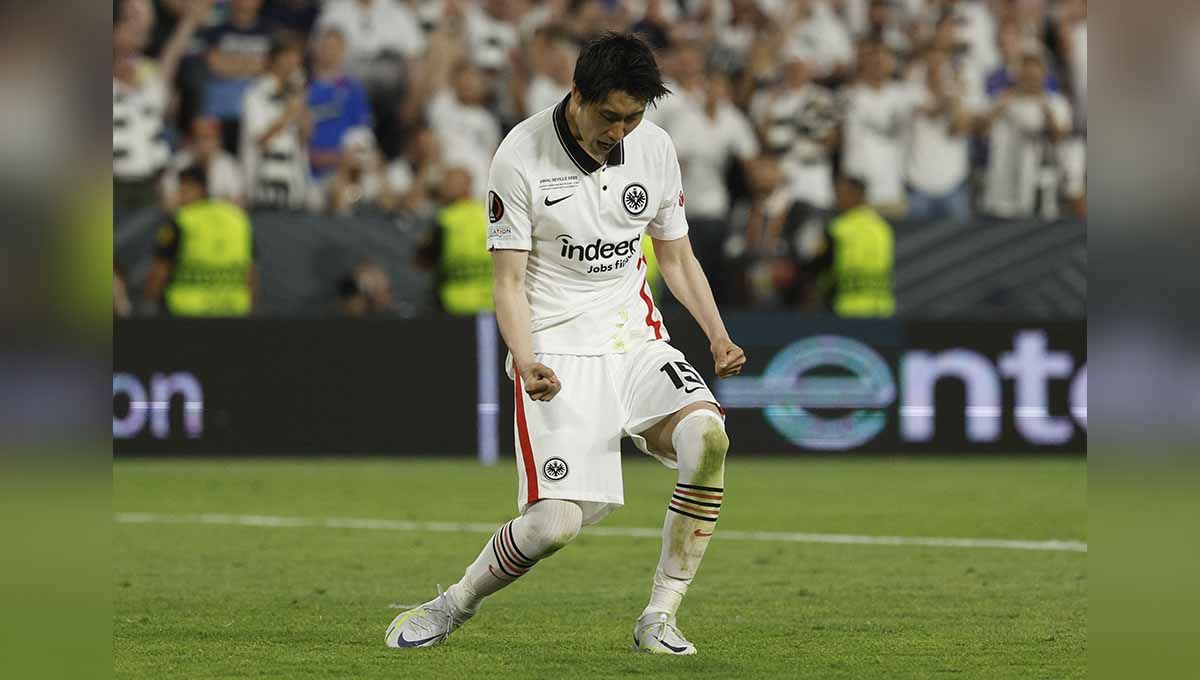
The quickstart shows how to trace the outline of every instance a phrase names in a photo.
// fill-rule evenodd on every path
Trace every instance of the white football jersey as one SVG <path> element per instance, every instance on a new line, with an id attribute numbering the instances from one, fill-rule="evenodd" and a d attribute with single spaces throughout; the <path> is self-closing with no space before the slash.
<path id="1" fill-rule="evenodd" d="M 674 146 L 666 131 L 645 119 L 600 163 L 587 154 L 571 135 L 565 116 L 567 98 L 518 124 L 501 143 L 490 169 L 488 249 L 529 250 L 525 286 L 531 310 L 533 348 L 536 353 L 587 355 L 622 353 L 647 340 L 668 340 L 668 335 L 645 280 L 646 266 L 641 247 L 643 232 L 659 240 L 675 240 L 687 234 L 680 170 Z"/>

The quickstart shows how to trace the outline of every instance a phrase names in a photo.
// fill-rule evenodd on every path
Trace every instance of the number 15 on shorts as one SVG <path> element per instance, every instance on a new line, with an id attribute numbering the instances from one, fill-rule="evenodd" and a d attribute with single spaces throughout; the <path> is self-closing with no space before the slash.
<path id="1" fill-rule="evenodd" d="M 694 368 L 684 361 L 677 361 L 664 364 L 659 370 L 669 377 L 676 389 L 681 389 L 686 393 L 691 393 L 700 389 L 706 389 L 707 387 Z"/>

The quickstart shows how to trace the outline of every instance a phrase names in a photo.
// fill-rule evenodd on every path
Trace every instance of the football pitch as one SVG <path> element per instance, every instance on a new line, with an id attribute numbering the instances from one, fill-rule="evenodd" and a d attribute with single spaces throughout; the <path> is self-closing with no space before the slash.
<path id="1" fill-rule="evenodd" d="M 696 657 L 655 657 L 630 653 L 632 623 L 645 604 L 660 548 L 658 536 L 674 473 L 642 457 L 625 459 L 625 506 L 483 605 L 476 617 L 436 649 L 398 651 L 383 647 L 384 630 L 400 604 L 421 603 L 458 579 L 493 529 L 515 513 L 516 467 L 434 459 L 115 460 L 113 497 L 114 669 L 117 678 L 689 678 L 1084 678 L 1087 666 L 1086 461 L 1082 458 L 739 458 L 732 453 L 727 466 L 726 499 L 717 533 L 678 618 L 681 629 L 700 649 Z"/>

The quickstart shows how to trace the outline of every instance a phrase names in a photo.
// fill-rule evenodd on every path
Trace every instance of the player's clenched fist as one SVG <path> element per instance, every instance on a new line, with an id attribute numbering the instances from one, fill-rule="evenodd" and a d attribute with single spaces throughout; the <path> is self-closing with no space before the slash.
<path id="1" fill-rule="evenodd" d="M 743 350 L 726 337 L 713 342 L 710 347 L 714 360 L 717 377 L 724 378 L 736 375 L 740 372 L 746 361 L 746 356 Z"/>
<path id="2" fill-rule="evenodd" d="M 520 370 L 521 379 L 527 394 L 535 401 L 550 401 L 561 389 L 561 383 L 553 370 L 543 364 L 534 362 Z"/>

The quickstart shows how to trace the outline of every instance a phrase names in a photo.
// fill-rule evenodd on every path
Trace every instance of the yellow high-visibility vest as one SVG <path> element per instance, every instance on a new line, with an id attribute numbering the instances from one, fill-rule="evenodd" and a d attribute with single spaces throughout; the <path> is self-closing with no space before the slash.
<path id="1" fill-rule="evenodd" d="M 833 222 L 830 232 L 833 242 L 833 274 L 835 281 L 834 311 L 840 316 L 853 317 L 890 317 L 896 312 L 892 284 L 892 274 L 894 258 L 893 246 L 894 240 L 892 228 L 875 210 L 867 206 L 860 206 L 844 213 Z"/>
<path id="2" fill-rule="evenodd" d="M 487 245 L 487 214 L 485 206 L 479 201 L 467 199 L 456 202 L 440 210 L 437 219 L 442 235 L 442 246 L 439 261 L 440 284 L 438 292 L 441 303 L 447 312 L 457 315 L 467 315 L 494 310 L 492 260 Z"/>
<path id="3" fill-rule="evenodd" d="M 213 316 L 222 317 L 245 316 L 251 311 L 252 297 L 249 276 L 253 262 L 253 238 L 250 222 L 244 211 L 234 204 L 217 200 L 202 200 L 185 205 L 176 212 L 175 221 L 179 228 L 180 244 L 172 280 L 165 293 L 166 305 L 171 314 L 178 316 Z"/>

